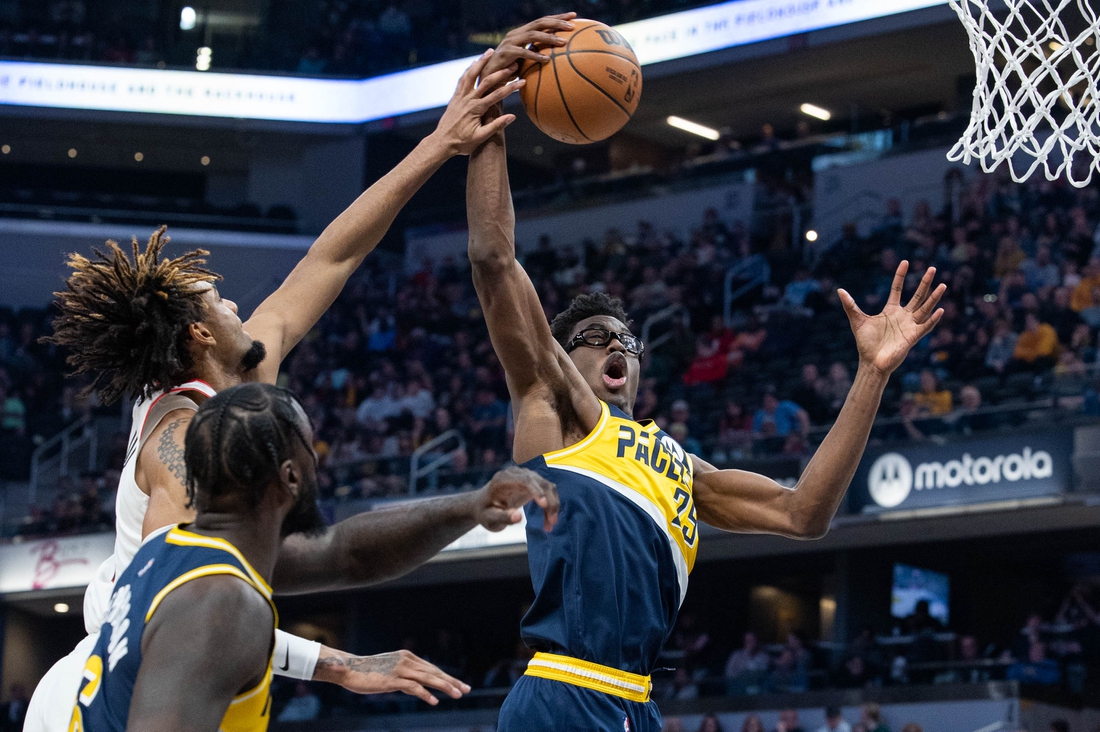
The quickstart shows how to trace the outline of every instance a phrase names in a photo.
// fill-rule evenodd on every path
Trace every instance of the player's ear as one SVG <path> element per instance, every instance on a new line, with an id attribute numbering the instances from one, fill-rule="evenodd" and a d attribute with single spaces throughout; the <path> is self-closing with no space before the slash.
<path id="1" fill-rule="evenodd" d="M 280 465 L 280 482 L 289 494 L 292 500 L 297 500 L 302 488 L 301 477 L 301 472 L 292 459 L 287 459 Z"/>
<path id="2" fill-rule="evenodd" d="M 212 347 L 216 345 L 216 339 L 212 332 L 203 321 L 199 321 L 188 326 L 188 330 L 189 336 L 192 342 L 198 345 Z"/>

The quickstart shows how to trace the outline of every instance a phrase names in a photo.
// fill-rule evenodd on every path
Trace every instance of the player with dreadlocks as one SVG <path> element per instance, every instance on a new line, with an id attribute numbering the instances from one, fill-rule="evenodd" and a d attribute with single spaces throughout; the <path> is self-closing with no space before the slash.
<path id="1" fill-rule="evenodd" d="M 601 293 L 581 294 L 549 324 L 533 282 L 516 259 L 513 213 L 503 131 L 470 156 L 467 183 L 467 213 L 472 274 L 494 349 L 505 371 L 515 419 L 514 460 L 539 472 L 558 486 L 562 519 L 552 532 L 528 531 L 528 558 L 536 597 L 522 623 L 522 640 L 538 652 L 503 704 L 497 728 L 500 732 L 588 729 L 656 732 L 662 728 L 656 704 L 650 701 L 650 677 L 685 596 L 699 541 L 698 520 L 724 530 L 812 538 L 825 533 L 858 464 L 888 378 L 919 339 L 932 330 L 943 314 L 936 306 L 945 288 L 932 286 L 934 271 L 929 268 L 906 307 L 899 304 L 908 264 L 898 267 L 888 302 L 880 315 L 866 316 L 844 290 L 838 295 L 852 325 L 860 364 L 853 386 L 836 421 L 792 491 L 764 476 L 737 470 L 720 470 L 685 450 L 653 421 L 636 422 L 632 416 L 645 349 L 618 300 Z M 548 17 L 508 33 L 486 71 L 520 58 L 540 60 L 532 41 L 550 47 L 539 35 L 571 27 L 572 13 Z M 532 504 L 526 509 L 531 528 L 540 525 L 541 508 Z"/>
<path id="2" fill-rule="evenodd" d="M 316 463 L 311 426 L 301 406 L 287 391 L 271 385 L 251 383 L 228 388 L 200 406 L 187 432 L 184 458 L 187 494 L 197 513 L 192 523 L 166 527 L 150 534 L 115 584 L 101 634 L 85 664 L 80 687 L 67 706 L 71 729 L 87 732 L 139 732 L 225 730 L 264 732 L 269 721 L 274 635 L 277 619 L 271 586 L 301 579 L 333 589 L 351 589 L 365 578 L 355 565 L 374 547 L 357 516 L 329 528 L 330 542 L 312 540 L 326 530 L 316 504 Z M 551 485 L 531 471 L 513 467 L 495 474 L 489 484 L 503 502 L 483 517 L 487 529 L 498 530 L 511 524 L 520 506 L 534 496 L 545 497 Z M 281 548 L 297 538 L 298 550 L 289 554 Z"/>
<path id="3" fill-rule="evenodd" d="M 32 732 L 63 732 L 83 666 L 100 626 L 115 578 L 127 567 L 144 538 L 156 529 L 191 519 L 184 482 L 184 443 L 188 425 L 201 402 L 243 381 L 276 382 L 281 361 L 328 309 L 350 276 L 380 240 L 404 204 L 449 157 L 468 153 L 515 118 L 510 116 L 482 124 L 483 112 L 522 85 L 504 83 L 510 69 L 477 79 L 491 55 L 489 51 L 465 72 L 435 131 L 387 175 L 374 184 L 326 228 L 281 286 L 242 325 L 235 303 L 222 297 L 215 286 L 218 276 L 203 267 L 205 252 L 195 251 L 173 259 L 164 257 L 165 228 L 156 231 L 143 251 L 134 239 L 131 257 L 115 242 L 87 257 L 74 253 L 68 263 L 73 271 L 57 302 L 59 312 L 50 341 L 67 349 L 74 372 L 91 376 L 91 388 L 105 404 L 125 396 L 137 398 L 128 450 L 116 500 L 116 539 L 114 553 L 100 568 L 85 594 L 84 615 L 89 637 L 45 675 L 31 701 L 26 729 Z M 282 551 L 314 556 L 329 542 L 360 547 L 351 565 L 356 581 L 380 581 L 405 573 L 428 559 L 468 527 L 479 523 L 500 498 L 489 491 L 480 493 L 480 504 L 467 496 L 370 517 L 350 526 L 362 533 L 353 537 L 326 535 L 289 544 Z M 457 698 L 467 687 L 407 652 L 363 659 L 280 633 L 274 672 L 296 678 L 327 680 L 361 693 L 400 690 L 434 703 L 429 686 Z M 330 583 L 300 575 L 278 582 L 279 591 L 325 589 Z M 326 576 L 327 566 L 317 566 L 318 577 Z"/>

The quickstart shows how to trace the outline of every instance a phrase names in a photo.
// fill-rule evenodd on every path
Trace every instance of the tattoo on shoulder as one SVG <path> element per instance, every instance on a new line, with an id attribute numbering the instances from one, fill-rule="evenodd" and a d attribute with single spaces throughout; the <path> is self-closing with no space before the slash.
<path id="1" fill-rule="evenodd" d="M 184 458 L 184 451 L 176 441 L 176 433 L 184 424 L 184 420 L 175 420 L 167 425 L 161 436 L 156 449 L 157 457 L 163 464 L 181 484 L 185 482 L 186 476 L 186 470 Z"/>

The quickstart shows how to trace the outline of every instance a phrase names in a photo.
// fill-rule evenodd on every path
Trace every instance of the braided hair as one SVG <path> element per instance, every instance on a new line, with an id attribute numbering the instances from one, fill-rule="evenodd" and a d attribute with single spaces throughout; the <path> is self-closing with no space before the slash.
<path id="1" fill-rule="evenodd" d="M 59 314 L 53 321 L 54 334 L 42 340 L 68 349 L 67 363 L 73 368 L 72 376 L 89 372 L 94 377 L 82 394 L 96 393 L 102 403 L 110 404 L 124 395 L 148 397 L 153 391 L 179 384 L 194 364 L 187 344 L 190 324 L 204 320 L 202 294 L 195 285 L 217 281 L 221 277 L 203 268 L 208 251 L 195 250 L 175 259 L 161 260 L 162 248 L 169 242 L 164 225 L 153 233 L 143 253 L 135 236 L 132 240 L 132 260 L 113 239 L 106 242 L 107 252 L 95 248 L 91 259 L 73 252 L 66 263 L 73 271 L 66 283 L 66 291 L 55 293 Z"/>
<path id="2" fill-rule="evenodd" d="M 281 465 L 293 456 L 298 442 L 309 448 L 309 443 L 301 427 L 302 414 L 293 395 L 287 390 L 268 384 L 250 382 L 227 389 L 202 404 L 189 425 L 185 439 L 186 488 L 190 506 L 199 511 L 208 510 L 213 498 L 235 494 L 242 495 L 249 509 L 257 508 L 268 486 L 279 479 Z"/>
<path id="3" fill-rule="evenodd" d="M 563 347 L 567 346 L 577 324 L 583 320 L 596 316 L 608 316 L 616 319 L 629 326 L 631 321 L 623 308 L 622 301 L 603 292 L 597 292 L 589 294 L 582 294 L 575 297 L 566 309 L 553 318 L 550 324 L 552 335 Z"/>

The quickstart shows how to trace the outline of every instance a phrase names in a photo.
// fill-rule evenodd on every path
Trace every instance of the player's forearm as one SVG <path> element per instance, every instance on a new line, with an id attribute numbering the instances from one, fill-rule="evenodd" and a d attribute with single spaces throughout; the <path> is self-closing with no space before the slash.
<path id="1" fill-rule="evenodd" d="M 363 513 L 335 524 L 318 538 L 291 537 L 285 541 L 275 569 L 273 587 L 282 595 L 353 588 L 383 582 L 403 575 L 419 566 L 477 525 L 476 510 L 478 491 L 448 497 L 419 501 L 402 506 Z"/>
<path id="2" fill-rule="evenodd" d="M 799 535 L 808 538 L 818 538 L 826 533 L 862 457 L 888 378 L 876 370 L 861 365 L 838 418 L 808 464 L 796 486 L 787 499 L 793 525 L 797 527 Z"/>
<path id="3" fill-rule="evenodd" d="M 381 240 L 400 211 L 411 198 L 453 153 L 434 133 L 426 138 L 397 166 L 363 193 L 324 230 L 278 290 L 256 309 L 251 321 L 279 324 L 282 355 L 288 353 L 330 307 L 349 278 Z"/>
<path id="4" fill-rule="evenodd" d="M 496 135 L 470 156 L 467 183 L 467 211 L 470 230 L 469 245 L 469 257 L 476 273 L 479 268 L 494 265 L 510 264 L 515 258 L 514 228 L 515 220 L 507 169 L 506 149 L 503 135 Z"/>

